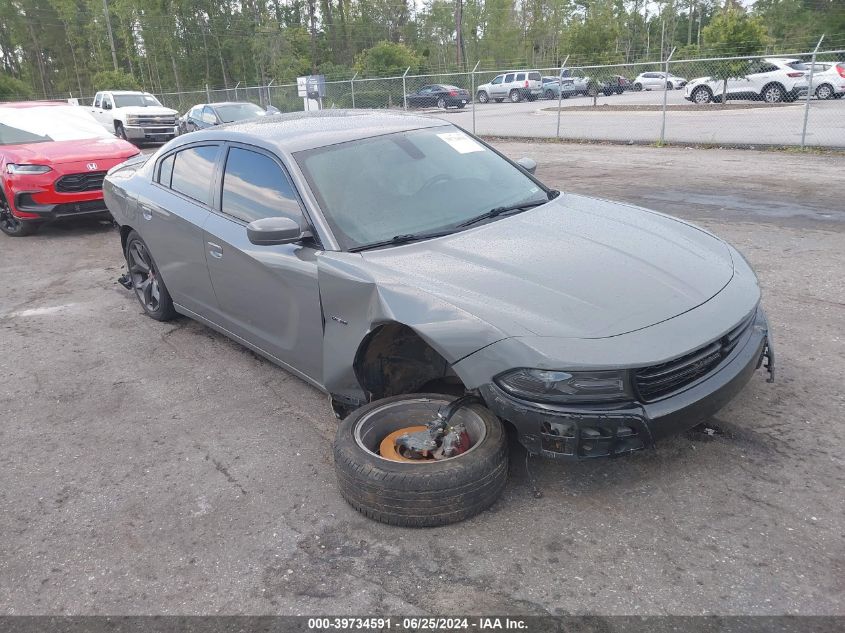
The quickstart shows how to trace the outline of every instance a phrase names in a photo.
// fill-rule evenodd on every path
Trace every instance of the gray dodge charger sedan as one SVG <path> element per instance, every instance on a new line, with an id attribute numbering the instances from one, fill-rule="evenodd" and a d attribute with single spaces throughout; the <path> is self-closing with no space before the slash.
<path id="1" fill-rule="evenodd" d="M 531 454 L 572 459 L 619 455 L 651 447 L 658 438 L 691 428 L 734 397 L 763 363 L 773 377 L 774 361 L 757 278 L 742 255 L 724 241 L 687 222 L 631 205 L 550 190 L 534 177 L 530 158 L 513 163 L 481 140 L 440 119 L 389 113 L 327 111 L 273 116 L 180 136 L 150 156 L 139 157 L 109 171 L 104 198 L 118 225 L 128 273 L 122 278 L 150 317 L 163 321 L 183 314 L 220 331 L 327 393 L 341 422 L 333 451 L 341 493 L 355 508 L 378 520 L 401 525 L 437 525 L 466 518 L 495 502 L 507 477 L 508 428 Z"/>

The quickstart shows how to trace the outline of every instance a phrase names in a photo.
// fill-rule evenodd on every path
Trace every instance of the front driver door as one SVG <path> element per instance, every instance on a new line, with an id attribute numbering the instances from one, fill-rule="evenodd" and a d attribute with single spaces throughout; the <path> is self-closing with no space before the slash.
<path id="1" fill-rule="evenodd" d="M 322 365 L 322 322 L 317 279 L 318 245 L 310 240 L 295 244 L 260 246 L 252 244 L 247 237 L 246 225 L 255 220 L 276 216 L 287 216 L 302 220 L 302 206 L 284 167 L 278 159 L 265 151 L 248 145 L 232 144 L 226 156 L 215 210 L 205 224 L 206 258 L 218 304 L 217 324 L 313 381 L 320 381 Z"/>

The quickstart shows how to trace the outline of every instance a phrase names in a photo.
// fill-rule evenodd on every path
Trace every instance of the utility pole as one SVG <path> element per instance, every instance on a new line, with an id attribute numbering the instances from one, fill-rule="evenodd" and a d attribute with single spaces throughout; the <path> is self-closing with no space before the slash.
<path id="1" fill-rule="evenodd" d="M 103 0 L 103 5 L 104 13 L 110 45 L 114 69 L 115 71 L 119 70 L 115 46 L 111 24 L 108 4 L 108 0 Z"/>
<path id="2" fill-rule="evenodd" d="M 308 8 L 310 27 L 310 37 L 312 64 L 312 75 L 317 75 L 317 54 L 316 31 L 316 19 L 315 0 L 308 0 Z"/>
<path id="3" fill-rule="evenodd" d="M 456 24 L 456 46 L 457 50 L 456 55 L 456 61 L 459 69 L 463 67 L 463 47 L 462 26 L 462 22 L 463 0 L 456 0 L 455 22 Z"/>

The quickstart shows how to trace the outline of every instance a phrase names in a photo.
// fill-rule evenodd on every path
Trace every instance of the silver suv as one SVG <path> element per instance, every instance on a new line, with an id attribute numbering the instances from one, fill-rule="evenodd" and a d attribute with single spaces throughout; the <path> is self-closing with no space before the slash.
<path id="1" fill-rule="evenodd" d="M 481 103 L 488 103 L 491 99 L 501 103 L 505 98 L 515 103 L 524 100 L 534 101 L 542 94 L 542 84 L 540 72 L 523 70 L 524 71 L 510 71 L 497 76 L 492 81 L 477 88 L 476 99 Z"/>

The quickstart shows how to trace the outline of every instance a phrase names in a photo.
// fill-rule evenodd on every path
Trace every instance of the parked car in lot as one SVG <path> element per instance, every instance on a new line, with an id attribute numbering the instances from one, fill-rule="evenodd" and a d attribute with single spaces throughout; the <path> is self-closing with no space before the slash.
<path id="1" fill-rule="evenodd" d="M 471 99 L 469 91 L 455 86 L 442 84 L 423 85 L 418 91 L 406 95 L 405 98 L 409 107 L 437 107 L 441 109 L 445 109 L 449 107 L 464 108 Z"/>
<path id="2" fill-rule="evenodd" d="M 662 90 L 666 89 L 670 90 L 683 88 L 687 83 L 687 79 L 664 72 L 645 72 L 638 75 L 633 81 L 632 88 L 635 91 L 650 90 Z"/>
<path id="3" fill-rule="evenodd" d="M 268 112 L 263 108 L 250 102 L 221 102 L 219 103 L 198 104 L 194 106 L 182 117 L 178 121 L 179 133 L 185 133 L 218 125 L 251 119 L 266 116 Z"/>
<path id="4" fill-rule="evenodd" d="M 526 70 L 509 72 L 497 76 L 490 82 L 479 86 L 476 90 L 476 99 L 481 103 L 486 103 L 492 100 L 500 103 L 506 98 L 512 102 L 518 102 L 524 100 L 534 101 L 542 94 L 541 76 L 539 72 Z"/>
<path id="5" fill-rule="evenodd" d="M 106 129 L 121 138 L 134 143 L 155 142 L 162 142 L 172 139 L 178 132 L 176 125 L 177 111 L 165 107 L 150 93 L 135 91 L 115 91 L 96 92 L 90 112 Z"/>
<path id="6" fill-rule="evenodd" d="M 139 153 L 136 147 L 109 134 L 84 108 L 61 102 L 21 102 L 0 104 L 0 230 L 8 236 L 24 236 L 35 232 L 44 222 L 61 218 L 108 214 L 103 198 L 102 183 L 108 169 Z"/>
<path id="7" fill-rule="evenodd" d="M 723 97 L 727 100 L 742 100 L 763 101 L 768 103 L 791 102 L 807 92 L 807 73 L 801 60 L 782 58 L 765 58 L 749 64 L 747 74 L 727 80 L 727 94 L 725 94 L 725 81 L 712 77 L 700 77 L 692 80 L 685 86 L 684 98 L 698 104 L 706 104 L 712 101 L 721 102 Z"/>
<path id="8" fill-rule="evenodd" d="M 629 79 L 620 75 L 612 75 L 601 82 L 601 89 L 604 94 L 608 96 L 613 93 L 618 94 L 622 94 L 624 91 L 633 89 L 633 82 Z"/>
<path id="9" fill-rule="evenodd" d="M 845 62 L 816 62 L 813 72 L 813 94 L 819 99 L 823 100 L 835 98 L 841 98 L 845 93 Z M 809 82 L 810 65 L 812 64 L 808 63 L 803 66 Z"/>
<path id="10" fill-rule="evenodd" d="M 128 272 L 122 280 L 151 318 L 164 321 L 181 313 L 218 330 L 327 393 L 337 413 L 344 416 L 333 447 L 340 491 L 355 509 L 386 523 L 411 526 L 438 525 L 463 519 L 488 507 L 501 494 L 508 471 L 505 421 L 530 453 L 564 460 L 614 456 L 651 447 L 659 438 L 690 428 L 734 397 L 764 360 L 773 375 L 774 361 L 758 281 L 744 257 L 724 241 L 682 220 L 629 205 L 551 190 L 532 175 L 537 164 L 526 158 L 515 163 L 464 130 L 434 118 L 388 113 L 329 110 L 280 116 L 196 132 L 112 170 L 105 181 L 106 201 L 118 224 Z"/>

